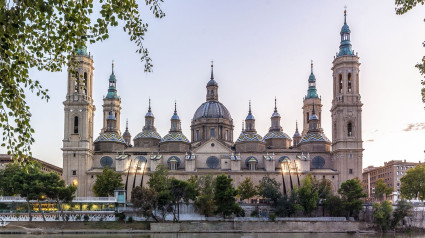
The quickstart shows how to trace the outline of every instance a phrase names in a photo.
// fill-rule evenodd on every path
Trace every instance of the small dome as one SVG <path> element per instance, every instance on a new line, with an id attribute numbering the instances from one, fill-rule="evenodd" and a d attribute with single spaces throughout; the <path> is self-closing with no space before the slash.
<path id="1" fill-rule="evenodd" d="M 349 33 L 347 34 L 351 33 L 349 26 L 345 23 L 341 29 L 341 35 L 344 34 Z"/>
<path id="2" fill-rule="evenodd" d="M 143 131 L 136 135 L 137 136 L 133 139 L 135 140 L 141 138 L 151 138 L 160 140 L 162 139 L 160 135 L 155 131 L 151 130 L 147 130 L 149 131 Z"/>
<path id="3" fill-rule="evenodd" d="M 283 131 L 277 132 L 272 131 L 268 133 L 264 136 L 264 140 L 275 138 L 284 139 L 292 140 L 286 133 L 282 132 Z"/>
<path id="4" fill-rule="evenodd" d="M 207 84 L 207 86 L 218 86 L 218 84 L 214 79 L 210 79 L 210 80 Z"/>
<path id="5" fill-rule="evenodd" d="M 113 132 L 109 132 L 111 133 L 104 133 L 99 136 L 94 142 L 94 143 L 99 142 L 117 142 L 126 144 L 125 140 L 122 137 L 122 136 L 117 133 Z"/>
<path id="6" fill-rule="evenodd" d="M 312 120 L 319 120 L 318 116 L 314 113 L 310 116 L 309 121 Z"/>
<path id="7" fill-rule="evenodd" d="M 309 82 L 315 82 L 316 80 L 315 75 L 312 73 L 314 72 L 312 72 L 309 77 Z"/>
<path id="8" fill-rule="evenodd" d="M 180 120 L 178 114 L 175 112 L 172 117 L 171 120 Z"/>
<path id="9" fill-rule="evenodd" d="M 264 142 L 264 140 L 259 134 L 255 133 L 250 133 L 242 132 L 236 142 L 236 143 L 243 142 Z"/>
<path id="10" fill-rule="evenodd" d="M 311 142 L 323 142 L 330 143 L 330 140 L 322 133 L 308 133 L 300 140 L 299 144 Z"/>
<path id="11" fill-rule="evenodd" d="M 154 117 L 153 113 L 150 111 L 148 111 L 145 116 L 146 117 Z"/>
<path id="12" fill-rule="evenodd" d="M 255 119 L 252 113 L 249 113 L 246 118 L 245 120 L 255 120 Z"/>
<path id="13" fill-rule="evenodd" d="M 272 113 L 272 117 L 280 117 L 280 115 L 277 111 L 274 111 L 273 115 Z"/>
<path id="14" fill-rule="evenodd" d="M 77 55 L 84 56 L 88 56 L 87 49 L 86 47 L 82 47 L 82 48 L 77 50 L 76 53 Z"/>
<path id="15" fill-rule="evenodd" d="M 181 142 L 190 143 L 190 142 L 186 137 L 185 135 L 179 132 L 172 132 L 168 134 L 161 139 L 161 143 L 166 142 L 172 141 Z"/>
<path id="16" fill-rule="evenodd" d="M 196 111 L 194 115 L 193 120 L 197 120 L 203 118 L 222 118 L 232 120 L 231 116 L 229 112 L 225 106 L 221 103 L 217 101 L 208 101 L 204 103 L 203 103 Z"/>
<path id="17" fill-rule="evenodd" d="M 297 129 L 293 136 L 295 138 L 300 138 L 301 136 L 298 130 Z"/>

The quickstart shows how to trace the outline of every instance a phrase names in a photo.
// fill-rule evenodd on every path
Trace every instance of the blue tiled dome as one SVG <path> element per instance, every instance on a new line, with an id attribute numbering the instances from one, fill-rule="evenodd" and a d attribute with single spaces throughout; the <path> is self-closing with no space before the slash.
<path id="1" fill-rule="evenodd" d="M 291 138 L 285 133 L 281 131 L 279 132 L 278 132 L 273 131 L 268 133 L 264 136 L 264 140 L 275 138 L 286 139 L 291 140 Z"/>
<path id="2" fill-rule="evenodd" d="M 145 131 L 143 131 L 136 135 L 137 136 L 133 139 L 144 138 L 152 138 L 160 140 L 162 139 L 160 135 L 155 131 L 149 130 Z"/>
<path id="3" fill-rule="evenodd" d="M 325 142 L 330 143 L 330 140 L 322 133 L 308 133 L 300 140 L 299 144 L 311 142 Z"/>
<path id="4" fill-rule="evenodd" d="M 113 133 L 104 133 L 99 136 L 94 142 L 113 142 L 126 143 L 122 136 L 117 133 L 111 132 Z"/>
<path id="5" fill-rule="evenodd" d="M 260 142 L 264 142 L 264 140 L 259 134 L 255 133 L 250 133 L 242 132 L 236 142 L 236 143 L 241 142 L 255 141 Z"/>
<path id="6" fill-rule="evenodd" d="M 204 103 L 196 110 L 196 111 L 194 115 L 193 120 L 197 120 L 203 118 L 222 118 L 231 120 L 232 119 L 230 114 L 226 107 L 221 103 L 217 101 L 208 101 Z"/>
<path id="7" fill-rule="evenodd" d="M 190 142 L 186 137 L 185 135 L 179 132 L 172 132 L 166 135 L 161 139 L 161 143 L 166 142 L 172 141 L 183 142 L 190 143 Z"/>
<path id="8" fill-rule="evenodd" d="M 341 35 L 345 33 L 351 33 L 350 29 L 348 25 L 348 24 L 345 23 L 341 29 Z"/>
<path id="9" fill-rule="evenodd" d="M 207 86 L 218 86 L 218 84 L 214 79 L 210 79 L 210 80 L 207 84 Z"/>

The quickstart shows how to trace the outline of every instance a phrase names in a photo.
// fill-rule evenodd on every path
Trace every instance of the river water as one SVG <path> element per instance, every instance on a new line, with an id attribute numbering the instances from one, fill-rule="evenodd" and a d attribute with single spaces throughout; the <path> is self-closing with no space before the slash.
<path id="1" fill-rule="evenodd" d="M 72 235 L 54 235 L 50 234 L 42 235 L 0 235 L 1 238 L 33 238 L 38 237 L 61 238 L 110 238 L 114 237 L 121 238 L 191 238 L 214 238 L 218 237 L 229 238 L 374 238 L 378 237 L 383 238 L 388 238 L 392 237 L 401 238 L 414 238 L 425 237 L 425 234 L 357 234 L 335 233 L 168 233 L 166 234 L 116 234 L 100 235 L 90 234 L 82 235 L 84 234 Z"/>

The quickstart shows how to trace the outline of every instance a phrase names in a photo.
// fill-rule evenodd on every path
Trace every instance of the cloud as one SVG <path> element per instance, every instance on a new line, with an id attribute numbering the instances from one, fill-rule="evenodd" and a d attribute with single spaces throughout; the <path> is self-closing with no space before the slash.
<path id="1" fill-rule="evenodd" d="M 376 140 L 372 139 L 368 139 L 370 140 L 366 140 L 366 142 L 374 142 Z"/>
<path id="2" fill-rule="evenodd" d="M 410 125 L 409 123 L 405 129 L 403 129 L 403 131 L 408 132 L 410 131 L 425 130 L 425 123 L 410 123 Z"/>

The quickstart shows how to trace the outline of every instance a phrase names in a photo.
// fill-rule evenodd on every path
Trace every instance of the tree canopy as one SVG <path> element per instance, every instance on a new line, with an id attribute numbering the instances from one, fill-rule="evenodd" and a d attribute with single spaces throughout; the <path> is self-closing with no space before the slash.
<path id="1" fill-rule="evenodd" d="M 114 190 L 117 188 L 123 187 L 122 178 L 120 173 L 116 172 L 112 169 L 111 169 L 107 166 L 105 166 L 101 174 L 97 175 L 96 176 L 96 180 L 92 188 L 95 195 L 95 196 L 100 197 L 114 196 Z"/>
<path id="2" fill-rule="evenodd" d="M 145 61 L 145 71 L 151 71 L 152 65 L 148 50 L 144 45 L 144 38 L 148 28 L 148 23 L 144 22 L 139 11 L 139 4 L 134 0 L 105 1 L 101 0 L 97 1 L 89 0 L 84 1 L 66 0 L 33 0 L 29 1 L 0 1 L 0 99 L 0 129 L 3 133 L 3 142 L 1 146 L 7 148 L 8 152 L 17 155 L 30 154 L 31 145 L 34 141 L 33 136 L 34 131 L 30 123 L 31 113 L 26 101 L 25 89 L 48 101 L 48 90 L 43 88 L 39 81 L 30 77 L 29 70 L 34 69 L 55 72 L 59 71 L 70 62 L 77 49 L 82 49 L 89 44 L 109 39 L 109 29 L 122 23 L 122 29 L 127 32 L 130 38 L 137 46 L 136 52 L 141 54 L 141 61 Z M 165 16 L 159 4 L 164 0 L 144 0 L 146 5 L 157 19 Z M 94 8 L 95 2 L 99 7 Z"/>
<path id="3" fill-rule="evenodd" d="M 365 192 L 364 194 L 363 188 L 360 181 L 357 179 L 349 179 L 351 180 L 347 180 L 341 184 L 341 186 L 338 191 L 342 198 L 343 204 L 347 213 L 347 216 L 358 216 L 358 212 L 363 209 L 362 208 L 363 202 L 361 199 L 368 196 Z"/>
<path id="4" fill-rule="evenodd" d="M 404 176 L 400 179 L 401 183 L 400 189 L 400 193 L 403 198 L 410 199 L 416 199 L 416 198 L 422 201 L 424 200 L 425 196 L 425 165 L 419 165 L 415 167 L 408 170 Z"/>
<path id="5" fill-rule="evenodd" d="M 382 201 L 384 199 L 384 195 L 386 195 L 388 197 L 393 192 L 393 188 L 392 187 L 388 187 L 387 185 L 382 178 L 380 180 L 379 178 L 375 185 L 375 191 L 374 196 L 380 201 Z"/>

